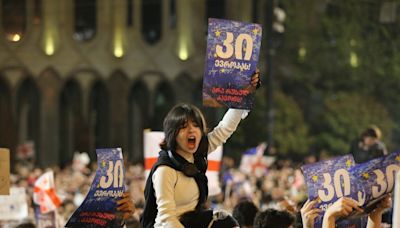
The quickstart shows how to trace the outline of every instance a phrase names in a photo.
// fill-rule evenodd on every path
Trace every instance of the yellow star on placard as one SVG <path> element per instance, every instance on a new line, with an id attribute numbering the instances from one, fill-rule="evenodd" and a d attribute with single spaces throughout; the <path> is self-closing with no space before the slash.
<path id="1" fill-rule="evenodd" d="M 395 160 L 398 161 L 400 161 L 400 155 L 396 156 Z"/>
<path id="2" fill-rule="evenodd" d="M 214 57 L 215 58 L 219 57 L 218 56 L 215 52 Z"/>
<path id="3" fill-rule="evenodd" d="M 218 37 L 219 37 L 221 32 L 218 30 L 215 32 L 215 36 Z"/>
<path id="4" fill-rule="evenodd" d="M 318 176 L 316 175 L 315 174 L 312 178 L 313 181 L 316 182 L 318 181 Z"/>
<path id="5" fill-rule="evenodd" d="M 369 179 L 369 174 L 367 173 L 363 173 L 362 175 L 364 179 Z"/>
<path id="6" fill-rule="evenodd" d="M 225 72 L 225 69 L 223 69 L 219 70 L 223 73 Z"/>
<path id="7" fill-rule="evenodd" d="M 346 162 L 346 165 L 348 168 L 351 167 L 352 162 L 351 161 L 349 158 Z"/>
<path id="8" fill-rule="evenodd" d="M 257 35 L 258 31 L 258 29 L 254 28 L 252 31 L 254 35 Z"/>
<path id="9" fill-rule="evenodd" d="M 101 164 L 102 164 L 102 167 L 105 167 L 106 166 L 106 162 L 103 160 Z"/>

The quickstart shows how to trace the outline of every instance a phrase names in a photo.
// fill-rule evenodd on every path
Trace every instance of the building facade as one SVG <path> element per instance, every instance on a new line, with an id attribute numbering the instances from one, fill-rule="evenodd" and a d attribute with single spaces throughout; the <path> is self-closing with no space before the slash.
<path id="1" fill-rule="evenodd" d="M 161 130 L 163 118 L 173 105 L 180 102 L 188 102 L 201 106 L 201 95 L 206 43 L 207 17 L 217 17 L 252 22 L 263 21 L 260 16 L 266 1 L 258 0 L 246 1 L 236 0 L 45 0 L 2 0 L 0 6 L 0 147 L 10 148 L 14 160 L 17 146 L 28 141 L 34 141 L 36 161 L 38 166 L 64 165 L 70 162 L 75 151 L 88 151 L 91 158 L 95 159 L 95 148 L 114 147 L 122 147 L 125 156 L 132 162 L 141 162 L 143 158 L 143 129 Z M 212 126 L 220 115 L 221 110 L 207 109 L 206 114 Z"/>

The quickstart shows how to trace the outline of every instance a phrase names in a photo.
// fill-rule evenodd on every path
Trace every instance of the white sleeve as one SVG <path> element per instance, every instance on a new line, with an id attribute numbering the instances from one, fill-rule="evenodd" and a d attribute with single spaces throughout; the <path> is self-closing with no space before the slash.
<path id="1" fill-rule="evenodd" d="M 249 112 L 248 110 L 236 109 L 229 109 L 225 114 L 223 118 L 215 128 L 209 133 L 208 134 L 208 139 L 209 143 L 208 152 L 209 153 L 213 151 L 219 146 L 226 142 L 226 141 L 233 133 L 237 128 L 237 127 L 241 120 L 242 119 L 246 118 Z"/>
<path id="2" fill-rule="evenodd" d="M 157 205 L 158 213 L 156 217 L 156 224 L 158 223 L 161 227 L 170 228 L 184 228 L 184 226 L 180 223 L 176 214 L 176 207 L 174 193 L 174 187 L 177 180 L 177 175 L 176 170 L 170 167 L 166 166 L 159 166 L 153 174 L 152 179 L 156 200 Z"/>

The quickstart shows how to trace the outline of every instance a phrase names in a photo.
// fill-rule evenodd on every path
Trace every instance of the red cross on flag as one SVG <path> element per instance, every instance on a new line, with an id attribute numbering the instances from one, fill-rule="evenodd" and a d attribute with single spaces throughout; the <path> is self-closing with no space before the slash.
<path id="1" fill-rule="evenodd" d="M 57 195 L 56 195 L 54 182 L 53 173 L 52 171 L 49 171 L 40 176 L 36 181 L 34 185 L 34 188 L 33 199 L 36 204 L 40 206 L 40 210 L 42 214 L 47 213 L 56 209 L 61 203 L 61 201 Z"/>

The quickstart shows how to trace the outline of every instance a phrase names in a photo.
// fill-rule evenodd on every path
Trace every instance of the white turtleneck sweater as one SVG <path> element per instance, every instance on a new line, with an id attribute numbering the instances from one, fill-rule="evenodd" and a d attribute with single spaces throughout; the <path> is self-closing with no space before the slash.
<path id="1" fill-rule="evenodd" d="M 184 228 L 182 224 L 179 221 L 179 216 L 188 211 L 194 210 L 198 202 L 199 194 L 199 190 L 194 178 L 188 177 L 181 172 L 167 166 L 159 166 L 153 174 L 152 179 L 158 211 L 154 227 L 173 228 Z M 209 153 L 215 150 L 219 146 L 226 142 L 226 141 L 236 129 L 241 119 L 243 119 L 247 116 L 248 112 L 247 110 L 229 109 L 225 114 L 223 118 L 215 128 L 208 135 L 209 146 L 208 151 Z M 193 160 L 188 162 L 194 162 Z"/>

